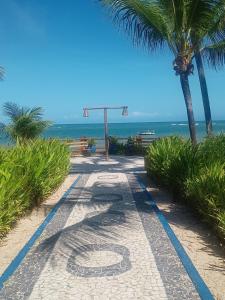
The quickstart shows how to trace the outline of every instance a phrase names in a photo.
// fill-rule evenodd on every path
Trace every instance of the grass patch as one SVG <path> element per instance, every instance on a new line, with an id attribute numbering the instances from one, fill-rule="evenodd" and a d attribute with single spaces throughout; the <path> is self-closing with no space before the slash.
<path id="1" fill-rule="evenodd" d="M 33 207 L 38 205 L 58 187 L 68 173 L 69 169 L 69 162 L 70 154 L 67 146 L 64 144 L 56 140 L 37 140 L 26 145 L 18 145 L 10 149 L 4 148 L 0 148 L 0 237 L 6 234 L 18 218 L 24 214 Z"/>
<path id="2" fill-rule="evenodd" d="M 202 216 L 205 221 L 215 228 L 220 237 L 225 239 L 225 135 L 221 135 L 212 137 L 206 139 L 195 147 L 192 146 L 190 142 L 178 137 L 172 137 L 164 138 L 155 142 L 149 146 L 145 159 L 146 163 L 146 168 L 149 176 L 172 192 L 176 198 L 185 201 L 186 204 L 192 207 Z"/>

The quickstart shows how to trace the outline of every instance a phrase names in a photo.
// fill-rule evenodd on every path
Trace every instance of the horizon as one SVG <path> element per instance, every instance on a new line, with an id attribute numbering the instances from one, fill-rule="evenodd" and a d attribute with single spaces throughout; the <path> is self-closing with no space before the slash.
<path id="1" fill-rule="evenodd" d="M 188 126 L 188 121 L 186 120 L 174 120 L 172 121 L 139 121 L 121 122 L 108 122 L 108 124 L 122 124 L 139 123 L 186 123 Z M 100 125 L 104 125 L 104 123 L 102 122 L 91 122 L 87 123 L 55 123 L 49 126 L 60 125 L 89 125 L 93 124 Z M 216 119 L 212 120 L 213 124 L 215 122 L 225 122 L 225 120 L 214 120 Z M 201 123 L 205 123 L 205 120 L 195 120 L 196 123 L 200 122 Z"/>
<path id="2" fill-rule="evenodd" d="M 126 138 L 130 136 L 136 136 L 141 133 L 149 130 L 155 132 L 155 137 L 169 136 L 172 135 L 181 136 L 187 138 L 189 135 L 188 125 L 187 121 L 181 120 L 183 121 L 176 121 L 136 122 L 109 122 L 109 135 L 113 136 Z M 101 121 L 101 123 L 83 123 L 71 124 L 55 123 L 50 126 L 43 132 L 42 136 L 46 138 L 68 139 L 79 139 L 82 137 L 93 138 L 97 138 L 104 139 L 104 125 Z M 213 125 L 215 134 L 225 133 L 225 121 L 221 120 L 214 120 Z M 205 121 L 196 121 L 196 128 L 198 139 L 200 140 L 205 137 Z M 3 135 L 0 135 L 0 144 L 4 144 L 9 141 L 7 137 Z"/>
<path id="3" fill-rule="evenodd" d="M 172 65 L 173 58 L 168 49 L 151 53 L 139 47 L 134 47 L 129 37 L 112 23 L 105 9 L 96 1 L 69 0 L 64 4 L 47 0 L 34 1 L 20 0 L 2 0 L 0 14 L 2 23 L 0 34 L 1 44 L 0 55 L 1 59 L 0 63 L 6 70 L 5 80 L 0 83 L 0 120 L 6 120 L 1 111 L 1 105 L 8 100 L 27 107 L 40 106 L 45 110 L 44 118 L 59 124 L 83 124 L 82 107 L 91 106 L 101 106 L 106 103 L 113 105 L 129 105 L 129 115 L 126 122 L 167 122 L 179 120 L 187 121 L 186 110 L 180 84 L 179 79 L 174 73 Z M 209 90 L 213 120 L 224 120 L 225 112 L 223 85 L 224 85 L 224 70 L 216 72 L 205 65 L 207 82 Z M 204 120 L 204 113 L 196 66 L 194 76 L 190 76 L 190 81 L 195 119 Z M 123 119 L 119 112 L 111 112 L 109 116 L 109 122 L 118 123 L 124 123 Z M 103 117 L 101 113 L 95 112 L 90 117 L 92 123 L 101 123 Z"/>

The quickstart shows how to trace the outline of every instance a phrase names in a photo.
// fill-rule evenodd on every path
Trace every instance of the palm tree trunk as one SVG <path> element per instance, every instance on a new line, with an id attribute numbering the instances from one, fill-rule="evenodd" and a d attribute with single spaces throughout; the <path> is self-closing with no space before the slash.
<path id="1" fill-rule="evenodd" d="M 197 145 L 196 129 L 194 116 L 192 104 L 192 100 L 189 83 L 188 75 L 184 73 L 183 73 L 181 74 L 180 75 L 180 80 L 182 88 L 186 106 L 188 119 L 189 124 L 189 128 L 191 140 L 193 145 Z"/>
<path id="2" fill-rule="evenodd" d="M 195 58 L 198 71 L 199 78 L 202 96 L 203 103 L 205 116 L 206 127 L 206 131 L 208 135 L 212 135 L 212 121 L 211 114 L 210 103 L 208 93 L 207 85 L 205 75 L 204 68 L 202 60 L 201 53 L 200 52 L 196 52 L 195 54 Z"/>

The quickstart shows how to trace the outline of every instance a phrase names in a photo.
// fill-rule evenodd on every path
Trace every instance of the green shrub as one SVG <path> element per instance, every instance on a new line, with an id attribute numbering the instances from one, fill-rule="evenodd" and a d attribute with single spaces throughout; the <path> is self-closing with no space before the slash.
<path id="1" fill-rule="evenodd" d="M 119 142 L 117 137 L 110 136 L 109 139 L 109 154 L 116 155 L 121 155 L 125 154 L 125 151 L 124 144 Z"/>
<path id="2" fill-rule="evenodd" d="M 147 150 L 146 160 L 148 166 L 147 170 L 148 174 L 165 186 L 172 192 L 177 194 L 178 192 L 180 197 L 182 196 L 183 188 L 183 182 L 190 176 L 194 173 L 194 169 L 197 167 L 195 159 L 197 155 L 197 149 L 192 147 L 191 142 L 183 139 L 179 137 L 168 137 L 156 141 L 151 144 Z"/>
<path id="3" fill-rule="evenodd" d="M 127 143 L 126 143 L 124 147 L 125 149 L 125 154 L 128 155 L 144 155 L 146 151 L 142 144 L 142 140 L 136 137 L 128 137 Z"/>
<path id="4" fill-rule="evenodd" d="M 196 207 L 205 220 L 212 223 L 215 228 L 219 231 L 225 235 L 225 225 L 223 228 L 225 213 L 225 197 L 224 199 L 225 191 L 225 173 L 224 164 L 215 163 L 201 169 L 192 178 L 188 178 L 185 184 L 186 192 L 186 197 L 191 203 L 193 207 Z"/>
<path id="5" fill-rule="evenodd" d="M 200 213 L 208 223 L 212 224 L 219 234 L 225 237 L 225 135 L 211 137 L 206 139 L 196 147 L 193 147 L 190 142 L 177 137 L 164 138 L 155 142 L 149 146 L 145 159 L 149 176 L 153 177 L 156 181 L 164 186 L 175 194 L 177 200 L 182 199 Z"/>
<path id="6" fill-rule="evenodd" d="M 70 156 L 68 148 L 61 142 L 54 140 L 50 140 L 46 141 L 42 140 L 38 140 L 26 145 L 16 146 L 10 149 L 0 149 L 0 236 L 4 235 L 10 228 L 19 216 L 23 215 L 28 210 L 37 205 L 45 198 L 62 182 L 69 170 L 69 158 Z"/>
<path id="7" fill-rule="evenodd" d="M 225 136 L 224 134 L 220 134 L 220 135 L 207 138 L 199 145 L 200 150 L 201 158 L 205 165 L 209 165 L 214 162 L 219 162 L 224 163 L 225 161 Z"/>

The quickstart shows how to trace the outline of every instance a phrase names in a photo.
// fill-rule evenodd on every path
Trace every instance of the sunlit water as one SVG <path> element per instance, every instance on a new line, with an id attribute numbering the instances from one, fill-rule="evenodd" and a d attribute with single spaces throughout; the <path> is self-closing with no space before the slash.
<path id="1" fill-rule="evenodd" d="M 115 123 L 109 124 L 109 134 L 113 136 L 123 137 L 134 136 L 142 132 L 150 130 L 155 130 L 155 136 L 158 137 L 173 135 L 180 135 L 185 137 L 189 136 L 188 124 L 185 122 L 140 122 L 138 123 Z M 43 136 L 48 138 L 48 137 L 64 139 L 71 139 L 83 137 L 95 137 L 100 138 L 104 137 L 104 129 L 103 124 L 55 124 L 49 128 L 44 132 Z M 213 124 L 214 129 L 214 133 L 219 134 L 217 133 L 225 132 L 225 121 L 215 121 Z M 205 136 L 205 122 L 197 122 L 196 125 L 197 130 L 198 138 L 201 139 Z M 6 138 L 2 137 L 1 136 L 0 141 L 2 144 L 7 142 Z"/>

